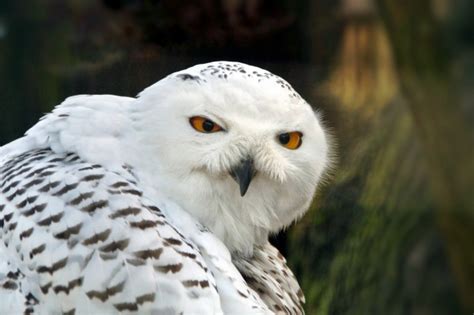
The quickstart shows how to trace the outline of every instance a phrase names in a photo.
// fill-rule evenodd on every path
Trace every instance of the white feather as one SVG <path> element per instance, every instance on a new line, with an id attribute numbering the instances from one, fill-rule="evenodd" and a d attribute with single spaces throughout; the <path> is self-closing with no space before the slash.
<path id="1" fill-rule="evenodd" d="M 245 313 L 264 314 L 286 309 L 293 313 L 301 313 L 302 295 L 291 271 L 268 278 L 262 275 L 265 270 L 286 270 L 285 260 L 275 259 L 275 265 L 265 265 L 265 255 L 278 256 L 268 242 L 268 235 L 287 226 L 307 210 L 322 175 L 329 165 L 328 140 L 318 118 L 307 103 L 282 79 L 262 69 L 238 63 L 218 62 L 193 67 L 171 75 L 146 89 L 136 98 L 107 95 L 83 95 L 70 97 L 28 131 L 24 137 L 0 148 L 0 255 L 7 258 L 0 265 L 0 311 L 33 309 L 41 313 L 69 312 L 75 309 L 75 314 L 131 312 L 135 311 L 195 314 Z M 241 197 L 238 186 L 229 174 L 245 157 L 253 160 L 256 173 L 245 196 Z M 209 134 L 197 132 L 188 122 L 192 116 L 203 116 L 222 126 L 225 131 Z M 288 150 L 277 141 L 279 133 L 298 131 L 303 134 L 303 144 L 296 150 Z M 247 283 L 246 277 L 260 278 L 261 285 Z M 13 279 L 11 272 L 17 272 L 21 275 Z M 257 290 L 275 291 L 263 294 Z M 26 303 L 28 297 L 34 296 L 34 300 Z"/>

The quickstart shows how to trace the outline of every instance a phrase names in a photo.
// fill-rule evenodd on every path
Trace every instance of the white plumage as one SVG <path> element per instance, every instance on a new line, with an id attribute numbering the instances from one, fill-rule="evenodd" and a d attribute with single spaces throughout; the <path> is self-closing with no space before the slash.
<path id="1" fill-rule="evenodd" d="M 28 131 L 26 136 L 0 148 L 0 313 L 81 314 L 151 313 L 162 314 L 235 314 L 302 313 L 303 294 L 284 259 L 268 242 L 268 236 L 287 226 L 306 211 L 323 173 L 329 164 L 327 136 L 309 105 L 282 79 L 262 69 L 235 62 L 216 62 L 197 66 L 172 74 L 145 90 L 136 98 L 101 95 L 85 95 L 70 97 Z M 299 147 L 290 149 L 284 146 L 290 132 L 297 132 L 303 141 Z M 207 125 L 201 130 L 191 123 L 191 117 L 201 117 Z"/>

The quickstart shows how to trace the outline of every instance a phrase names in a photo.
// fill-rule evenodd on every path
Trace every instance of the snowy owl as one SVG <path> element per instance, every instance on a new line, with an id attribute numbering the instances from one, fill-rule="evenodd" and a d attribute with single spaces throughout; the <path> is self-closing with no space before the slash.
<path id="1" fill-rule="evenodd" d="M 196 66 L 171 74 L 143 91 L 135 98 L 106 95 L 81 95 L 68 98 L 29 130 L 25 136 L 0 148 L 0 314 L 32 313 L 45 314 L 116 314 L 120 313 L 187 314 L 302 314 L 303 293 L 281 254 L 267 242 L 269 235 L 279 231 L 304 214 L 329 163 L 329 141 L 318 116 L 285 80 L 263 69 L 236 62 L 214 62 Z"/>

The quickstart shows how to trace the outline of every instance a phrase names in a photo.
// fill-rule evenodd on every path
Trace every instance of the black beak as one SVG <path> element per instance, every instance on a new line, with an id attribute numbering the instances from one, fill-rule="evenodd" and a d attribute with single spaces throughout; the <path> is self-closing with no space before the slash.
<path id="1" fill-rule="evenodd" d="M 249 158 L 241 161 L 241 163 L 232 169 L 230 173 L 232 177 L 239 185 L 240 189 L 240 193 L 242 197 L 246 194 L 251 181 L 255 174 L 255 168 L 254 170 L 253 160 Z"/>

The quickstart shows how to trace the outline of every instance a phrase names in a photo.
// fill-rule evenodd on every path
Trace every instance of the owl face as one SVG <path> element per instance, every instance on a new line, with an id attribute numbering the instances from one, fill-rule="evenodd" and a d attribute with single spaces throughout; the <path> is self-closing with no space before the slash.
<path id="1" fill-rule="evenodd" d="M 217 235 L 230 249 L 245 252 L 251 250 L 253 244 L 265 241 L 269 233 L 273 233 L 288 225 L 307 210 L 322 175 L 329 163 L 328 140 L 317 116 L 310 107 L 291 87 L 286 81 L 264 70 L 243 64 L 222 62 L 196 66 L 171 75 L 142 92 L 138 100 L 135 121 L 139 122 L 139 143 L 143 144 L 145 154 L 150 154 L 148 170 L 156 179 L 156 189 L 181 206 Z"/>

